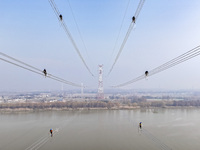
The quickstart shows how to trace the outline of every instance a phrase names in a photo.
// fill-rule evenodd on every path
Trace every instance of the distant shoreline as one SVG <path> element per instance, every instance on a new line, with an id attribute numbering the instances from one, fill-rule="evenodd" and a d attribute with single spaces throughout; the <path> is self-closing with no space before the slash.
<path id="1" fill-rule="evenodd" d="M 93 100 L 89 101 L 75 101 L 55 102 L 24 102 L 4 103 L 0 103 L 0 112 L 26 112 L 47 111 L 65 111 L 86 110 L 124 110 L 145 109 L 159 109 L 157 108 L 169 109 L 198 108 L 200 107 L 200 100 L 196 100 L 186 101 L 185 100 L 179 101 L 154 101 L 148 102 L 150 101 L 141 100 L 137 102 L 126 101 L 124 100 L 119 101 L 115 100 L 114 101 L 102 100 Z"/>
<path id="2" fill-rule="evenodd" d="M 109 108 L 74 108 L 76 109 L 68 108 L 55 108 L 43 109 L 35 108 L 37 109 L 23 108 L 16 108 L 12 109 L 8 108 L 0 109 L 0 113 L 10 113 L 14 112 L 18 113 L 16 112 L 23 113 L 36 112 L 53 111 L 74 111 L 91 110 L 134 110 L 139 109 L 144 110 L 153 109 L 157 110 L 155 109 L 187 109 L 200 108 L 200 107 L 192 106 L 172 106 L 168 107 L 151 107 L 147 108 L 135 107 L 123 107 L 115 108 L 117 107 Z"/>

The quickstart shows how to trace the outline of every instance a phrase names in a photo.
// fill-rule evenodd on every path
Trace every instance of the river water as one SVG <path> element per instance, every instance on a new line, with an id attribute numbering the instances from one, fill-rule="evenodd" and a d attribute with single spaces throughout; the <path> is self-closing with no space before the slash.
<path id="1" fill-rule="evenodd" d="M 161 150 L 167 150 L 171 149 L 176 150 L 200 150 L 200 109 L 147 109 L 143 110 L 137 109 L 139 110 L 93 110 L 71 111 L 49 111 L 29 113 L 0 113 L 0 150 L 38 150 L 36 149 L 45 150 Z M 49 131 L 51 127 L 53 130 L 53 135 L 51 138 Z M 142 129 L 137 128 L 140 121 L 142 122 Z"/>

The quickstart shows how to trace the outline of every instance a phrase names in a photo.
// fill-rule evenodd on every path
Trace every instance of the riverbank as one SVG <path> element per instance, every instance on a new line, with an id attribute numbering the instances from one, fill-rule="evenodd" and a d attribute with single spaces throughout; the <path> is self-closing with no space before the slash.
<path id="1" fill-rule="evenodd" d="M 188 106 L 189 107 L 183 106 L 178 106 L 162 107 L 163 108 L 159 107 L 150 107 L 146 108 L 138 106 L 136 107 L 123 106 L 121 107 L 104 108 L 99 107 L 98 109 L 98 107 L 94 108 L 66 108 L 68 107 L 64 108 L 42 108 L 44 109 L 38 108 L 34 108 L 36 109 L 30 108 L 16 108 L 12 109 L 10 108 L 6 108 L 0 109 L 0 113 L 29 113 L 34 112 L 51 111 L 76 111 L 93 110 L 135 110 L 137 109 L 146 110 L 150 109 L 155 111 L 152 112 L 158 112 L 155 110 L 162 109 L 189 109 L 200 108 L 200 107 Z"/>
<path id="2" fill-rule="evenodd" d="M 2 108 L 0 109 L 0 113 L 9 112 L 29 112 L 44 111 L 75 111 L 90 110 L 125 110 L 140 109 L 140 107 L 139 106 L 135 107 L 123 106 L 121 107 L 115 107 L 109 108 L 105 107 L 101 108 L 103 107 L 87 108 L 66 108 L 68 107 L 60 108 L 33 108 L 35 109 L 31 108 L 11 108 L 13 109 L 9 108 Z"/>
<path id="3" fill-rule="evenodd" d="M 106 101 L 93 100 L 89 101 L 76 101 L 56 102 L 36 102 L 6 103 L 0 103 L 0 112 L 25 112 L 46 111 L 64 111 L 85 110 L 122 110 L 143 109 L 151 109 L 162 108 L 166 109 L 183 108 L 193 108 L 200 107 L 200 102 L 199 100 L 193 101 L 150 101 L 152 102 L 146 101 L 132 102 L 128 101 L 120 100 L 122 101 L 117 100 L 113 101 Z"/>

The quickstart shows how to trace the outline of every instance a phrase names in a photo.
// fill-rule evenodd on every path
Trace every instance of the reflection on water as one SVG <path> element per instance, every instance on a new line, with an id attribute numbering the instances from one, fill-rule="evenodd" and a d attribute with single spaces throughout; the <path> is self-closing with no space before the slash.
<path id="1" fill-rule="evenodd" d="M 200 109 L 145 109 L 139 110 L 100 110 L 66 111 L 51 111 L 28 113 L 18 113 L 0 114 L 0 150 L 26 150 L 30 149 L 53 150 L 57 149 L 62 150 L 70 149 L 71 150 L 120 150 L 124 149 L 129 150 L 135 149 L 136 150 L 158 150 L 160 149 L 167 150 L 171 148 L 175 150 L 186 150 L 190 149 L 194 150 L 198 150 L 200 146 L 199 139 L 200 141 L 200 121 L 199 117 Z M 138 123 L 142 122 L 143 128 L 138 130 Z M 51 138 L 49 131 L 51 127 L 53 130 L 53 135 Z"/>

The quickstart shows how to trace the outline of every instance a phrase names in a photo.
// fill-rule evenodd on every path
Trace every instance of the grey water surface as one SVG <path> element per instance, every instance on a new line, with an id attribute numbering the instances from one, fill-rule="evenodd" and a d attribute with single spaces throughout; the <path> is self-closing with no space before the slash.
<path id="1" fill-rule="evenodd" d="M 167 150 L 171 149 L 176 150 L 200 150 L 200 109 L 146 109 L 142 110 L 138 109 L 136 110 L 99 110 L 65 111 L 51 111 L 15 113 L 0 113 L 0 150 L 38 150 L 36 149 L 45 150 L 161 150 Z M 53 135 L 51 138 L 49 131 L 51 127 L 53 130 Z M 140 121 L 142 124 L 142 129 L 137 128 Z"/>

